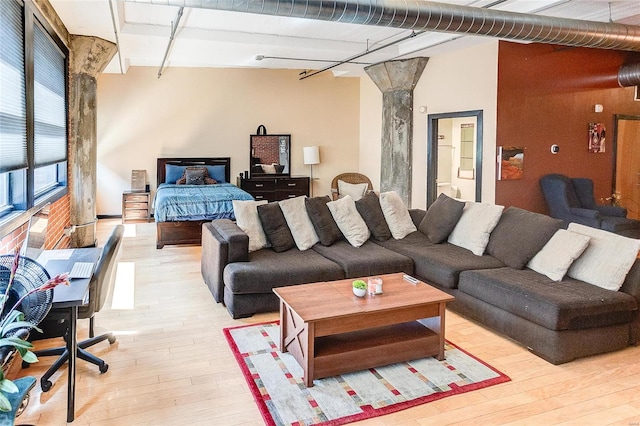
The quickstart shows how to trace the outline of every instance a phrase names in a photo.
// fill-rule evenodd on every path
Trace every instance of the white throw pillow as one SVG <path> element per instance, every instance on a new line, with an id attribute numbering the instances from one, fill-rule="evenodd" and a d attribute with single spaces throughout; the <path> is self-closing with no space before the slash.
<path id="1" fill-rule="evenodd" d="M 413 232 L 418 231 L 412 220 L 407 208 L 399 195 L 394 191 L 380 193 L 379 198 L 381 208 L 388 226 L 394 239 L 401 239 Z"/>
<path id="2" fill-rule="evenodd" d="M 527 267 L 556 281 L 561 281 L 574 261 L 582 254 L 589 244 L 590 237 L 563 229 L 559 229 L 545 245 L 529 262 Z"/>
<path id="3" fill-rule="evenodd" d="M 309 249 L 319 241 L 319 239 L 307 212 L 305 202 L 305 196 L 302 196 L 289 199 L 278 202 L 298 249 L 302 251 Z"/>
<path id="4" fill-rule="evenodd" d="M 636 259 L 640 248 L 640 240 L 625 237 L 606 231 L 570 222 L 568 230 L 591 237 L 589 245 L 579 258 L 574 261 L 568 272 L 568 276 L 613 291 L 618 291 L 624 282 L 626 276 Z"/>
<path id="5" fill-rule="evenodd" d="M 329 202 L 326 204 L 330 211 L 338 227 L 347 240 L 352 246 L 359 247 L 365 243 L 370 237 L 370 232 L 365 222 L 359 214 L 355 205 L 355 201 L 348 195 L 338 200 Z"/>
<path id="6" fill-rule="evenodd" d="M 353 202 L 357 201 L 364 196 L 368 188 L 368 183 L 352 184 L 348 183 L 338 179 L 338 192 L 341 198 L 348 195 L 355 201 Z"/>
<path id="7" fill-rule="evenodd" d="M 483 203 L 471 202 L 467 202 L 463 210 L 461 217 L 448 238 L 448 242 L 471 251 L 478 256 L 482 256 L 488 243 L 490 235 L 500 219 L 504 206 Z"/>
<path id="8" fill-rule="evenodd" d="M 249 236 L 249 253 L 269 246 L 268 241 L 262 227 L 257 210 L 257 205 L 266 204 L 267 200 L 257 201 L 232 200 L 237 226 Z"/>
<path id="9" fill-rule="evenodd" d="M 275 167 L 272 163 L 271 165 L 265 164 L 260 164 L 261 167 L 264 173 L 269 174 L 275 174 L 276 172 Z"/>

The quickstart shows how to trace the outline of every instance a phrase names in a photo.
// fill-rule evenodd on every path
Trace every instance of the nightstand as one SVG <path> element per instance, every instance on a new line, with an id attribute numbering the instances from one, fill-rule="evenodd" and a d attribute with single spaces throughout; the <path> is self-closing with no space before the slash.
<path id="1" fill-rule="evenodd" d="M 150 192 L 136 191 L 124 191 L 122 195 L 122 222 L 124 223 L 138 221 L 149 222 L 150 218 L 150 207 L 151 202 L 150 197 Z"/>

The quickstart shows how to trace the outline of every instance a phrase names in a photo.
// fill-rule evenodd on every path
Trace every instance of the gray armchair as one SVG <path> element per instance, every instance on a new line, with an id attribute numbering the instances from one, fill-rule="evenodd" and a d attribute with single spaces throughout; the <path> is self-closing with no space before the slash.
<path id="1" fill-rule="evenodd" d="M 593 181 L 587 178 L 572 178 L 559 174 L 550 174 L 542 177 L 540 183 L 549 211 L 550 216 L 561 219 L 565 222 L 565 227 L 571 222 L 579 223 L 588 226 L 635 238 L 640 238 L 640 221 L 626 218 L 627 210 L 623 207 L 604 205 L 597 205 L 594 198 Z"/>

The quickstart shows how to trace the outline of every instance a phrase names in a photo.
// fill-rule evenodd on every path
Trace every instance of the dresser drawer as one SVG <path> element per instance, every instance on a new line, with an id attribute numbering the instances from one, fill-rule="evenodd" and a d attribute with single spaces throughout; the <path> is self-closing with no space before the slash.
<path id="1" fill-rule="evenodd" d="M 148 202 L 149 198 L 149 196 L 145 194 L 126 194 L 125 197 L 125 201 L 128 202 Z"/>
<path id="2" fill-rule="evenodd" d="M 274 191 L 264 192 L 258 191 L 254 191 L 250 193 L 254 198 L 257 201 L 267 200 L 268 202 L 277 201 L 276 196 L 276 192 Z"/>
<path id="3" fill-rule="evenodd" d="M 125 210 L 125 219 L 148 219 L 148 210 Z"/>
<path id="4" fill-rule="evenodd" d="M 128 209 L 148 209 L 148 203 L 146 202 L 134 202 L 126 201 L 125 204 L 125 208 Z"/>
<path id="5" fill-rule="evenodd" d="M 242 183 L 242 189 L 248 192 L 270 191 L 274 191 L 276 189 L 276 185 L 275 180 L 243 180 Z"/>
<path id="6" fill-rule="evenodd" d="M 296 179 L 290 178 L 288 179 L 278 179 L 277 182 L 276 189 L 278 190 L 291 191 L 292 193 L 295 191 L 302 191 L 302 195 L 306 194 L 308 187 L 308 179 Z"/>

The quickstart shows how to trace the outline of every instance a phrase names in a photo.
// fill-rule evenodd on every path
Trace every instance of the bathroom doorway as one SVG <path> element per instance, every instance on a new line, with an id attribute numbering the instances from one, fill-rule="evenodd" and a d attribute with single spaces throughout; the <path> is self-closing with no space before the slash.
<path id="1" fill-rule="evenodd" d="M 640 219 L 640 116 L 622 115 L 614 115 L 613 149 L 614 153 L 613 178 L 613 189 L 612 193 L 616 198 L 613 202 L 627 209 L 627 217 L 633 219 Z"/>
<path id="2" fill-rule="evenodd" d="M 456 112 L 428 115 L 427 148 L 427 206 L 430 206 L 441 193 L 456 198 L 469 201 L 481 201 L 482 176 L 483 114 L 481 110 Z"/>

